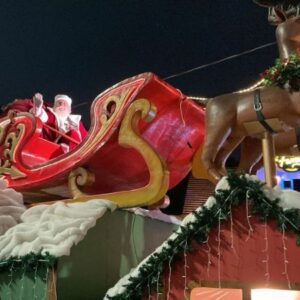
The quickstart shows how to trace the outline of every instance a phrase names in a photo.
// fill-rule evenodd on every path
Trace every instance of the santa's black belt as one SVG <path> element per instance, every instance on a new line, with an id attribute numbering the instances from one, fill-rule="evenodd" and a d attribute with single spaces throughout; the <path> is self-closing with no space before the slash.
<path id="1" fill-rule="evenodd" d="M 256 113 L 257 119 L 260 123 L 269 133 L 274 134 L 275 132 L 271 127 L 265 120 L 265 118 L 262 112 L 263 107 L 262 104 L 260 94 L 260 89 L 258 89 L 254 91 L 254 109 Z"/>

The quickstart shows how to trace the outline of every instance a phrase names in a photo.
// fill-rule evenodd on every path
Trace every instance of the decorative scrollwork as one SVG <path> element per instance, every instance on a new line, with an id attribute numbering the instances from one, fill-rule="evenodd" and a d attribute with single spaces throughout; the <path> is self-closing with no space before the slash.
<path id="1" fill-rule="evenodd" d="M 95 179 L 94 174 L 93 174 L 87 170 L 82 167 L 79 167 L 70 173 L 68 182 L 69 190 L 75 199 L 86 195 L 80 190 L 78 186 L 80 186 L 85 187 L 83 186 L 89 185 L 93 183 Z"/>
<path id="2" fill-rule="evenodd" d="M 114 202 L 120 207 L 131 207 L 145 205 L 151 205 L 161 200 L 164 196 L 169 186 L 169 172 L 164 161 L 151 145 L 140 135 L 138 128 L 138 123 L 141 118 L 146 121 L 150 121 L 154 118 L 156 110 L 155 106 L 145 99 L 137 99 L 129 107 L 122 122 L 119 134 L 119 144 L 124 147 L 129 147 L 135 149 L 144 159 L 148 168 L 150 176 L 149 182 L 144 186 L 136 189 L 116 192 L 98 195 L 87 195 L 80 191 L 78 187 L 79 183 L 77 179 L 78 176 L 82 176 L 82 180 L 81 184 L 85 185 L 88 183 L 89 173 L 85 170 L 80 168 L 71 173 L 69 177 L 69 189 L 75 199 L 65 200 L 65 202 L 73 202 L 86 201 L 95 197 L 110 200 Z"/>
<path id="3" fill-rule="evenodd" d="M 116 115 L 120 112 L 122 105 L 122 104 L 128 95 L 128 94 L 130 90 L 128 89 L 127 89 L 123 91 L 118 95 L 112 95 L 107 98 L 103 103 L 102 109 L 100 113 L 99 120 L 100 121 L 98 121 L 101 126 L 98 131 L 96 136 L 93 140 L 91 144 L 88 146 L 90 147 L 97 143 L 97 142 L 110 125 L 112 124 Z M 97 119 L 96 117 L 96 121 L 97 123 Z"/>
<path id="4" fill-rule="evenodd" d="M 3 157 L 0 161 L 0 174 L 9 174 L 13 179 L 18 178 L 25 177 L 26 175 L 14 166 L 11 164 L 15 162 L 15 154 L 20 138 L 22 137 L 25 130 L 25 126 L 22 124 L 18 124 L 16 127 L 16 131 L 12 132 L 11 132 L 7 135 L 3 144 L 4 147 L 3 152 Z M 0 139 L 3 138 L 6 129 L 1 127 L 0 135 Z"/>
<path id="5" fill-rule="evenodd" d="M 10 125 L 10 120 L 8 119 L 5 120 L 0 123 L 0 144 L 4 144 L 3 143 L 6 133 L 9 123 Z"/>

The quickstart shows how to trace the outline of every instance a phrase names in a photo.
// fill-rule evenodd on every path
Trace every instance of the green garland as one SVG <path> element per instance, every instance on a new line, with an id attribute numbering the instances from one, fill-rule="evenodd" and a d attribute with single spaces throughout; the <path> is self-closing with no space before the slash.
<path id="1" fill-rule="evenodd" d="M 292 92 L 300 90 L 300 59 L 296 54 L 291 54 L 288 59 L 282 61 L 279 59 L 275 59 L 275 65 L 266 70 L 261 74 L 263 79 L 262 86 L 278 86 L 281 88 L 288 88 Z"/>
<path id="2" fill-rule="evenodd" d="M 178 229 L 175 233 L 177 236 L 173 239 L 169 238 L 163 245 L 162 249 L 153 253 L 138 269 L 135 276 L 130 275 L 128 284 L 124 285 L 126 292 L 110 296 L 107 293 L 106 299 L 130 300 L 139 299 L 151 288 L 156 289 L 162 285 L 158 280 L 158 274 L 162 274 L 165 264 L 173 257 L 187 250 L 191 250 L 191 242 L 194 240 L 200 243 L 206 242 L 210 229 L 218 225 L 220 221 L 224 222 L 228 219 L 232 206 L 238 206 L 248 198 L 251 208 L 251 214 L 257 216 L 262 221 L 269 219 L 275 220 L 280 231 L 285 224 L 286 230 L 294 232 L 297 236 L 297 245 L 300 245 L 300 210 L 296 209 L 284 209 L 278 205 L 279 199 L 271 200 L 267 197 L 263 191 L 263 182 L 249 180 L 245 175 L 230 174 L 227 179 L 230 187 L 228 190 L 217 190 L 213 195 L 215 202 L 210 208 L 204 206 L 193 212 L 193 220 L 187 222 Z"/>
<path id="3" fill-rule="evenodd" d="M 21 257 L 8 257 L 10 258 L 4 260 L 0 260 L 0 273 L 5 272 L 11 272 L 12 270 L 16 272 L 22 270 L 27 269 L 25 270 L 31 271 L 29 270 L 35 271 L 37 267 L 42 268 L 50 269 L 54 267 L 57 261 L 57 258 L 51 255 L 47 252 L 44 254 L 40 253 L 42 252 L 36 253 L 31 252 L 31 253 Z"/>

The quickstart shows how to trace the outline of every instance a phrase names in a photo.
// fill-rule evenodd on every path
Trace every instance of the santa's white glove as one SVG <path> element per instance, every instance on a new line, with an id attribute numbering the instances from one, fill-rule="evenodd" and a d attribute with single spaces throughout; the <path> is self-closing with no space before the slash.
<path id="1" fill-rule="evenodd" d="M 79 124 L 74 121 L 69 117 L 71 116 L 68 116 L 67 119 L 68 128 L 69 130 L 73 129 L 75 130 L 79 130 Z"/>
<path id="2" fill-rule="evenodd" d="M 42 112 L 43 100 L 43 95 L 39 93 L 36 93 L 33 97 L 33 102 L 34 106 L 33 108 L 33 112 L 36 116 L 40 116 Z"/>
<path id="3" fill-rule="evenodd" d="M 70 152 L 69 151 L 69 146 L 67 144 L 63 143 L 60 144 L 60 145 L 64 153 Z"/>

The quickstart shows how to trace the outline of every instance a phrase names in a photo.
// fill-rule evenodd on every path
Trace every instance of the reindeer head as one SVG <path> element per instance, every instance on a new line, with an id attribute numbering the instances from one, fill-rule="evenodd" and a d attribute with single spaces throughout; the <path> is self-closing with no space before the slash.
<path id="1" fill-rule="evenodd" d="M 300 5 L 299 0 L 252 0 L 257 4 L 261 6 L 267 7 L 269 11 L 268 19 L 270 24 L 277 26 L 276 33 L 277 42 L 280 58 L 283 60 L 288 59 L 291 54 L 295 54 L 300 56 Z"/>

